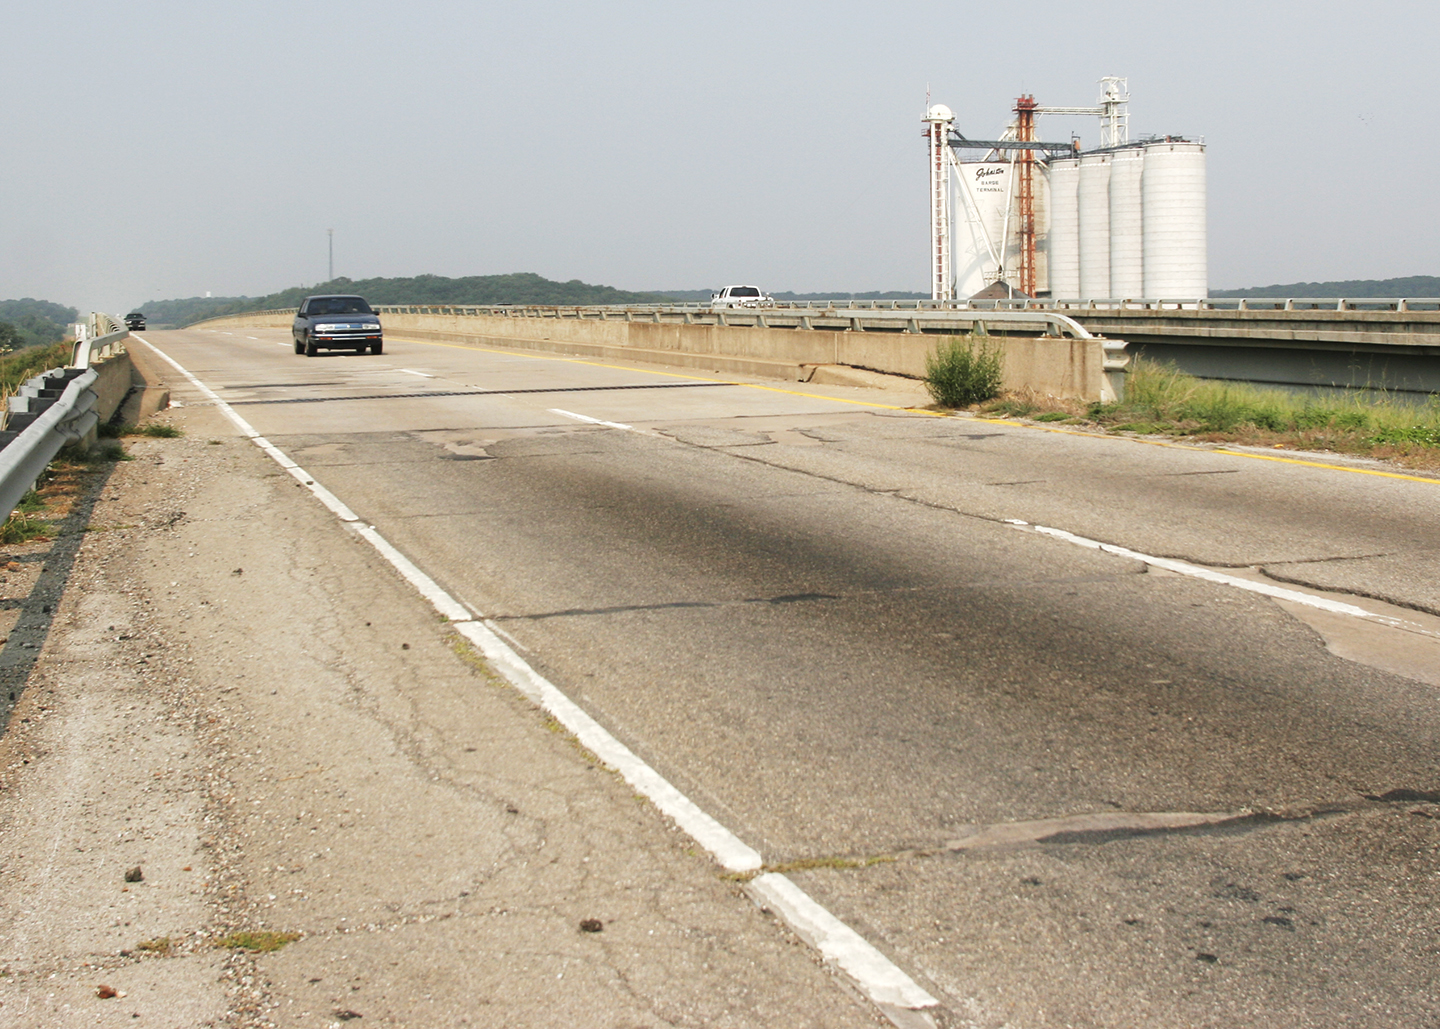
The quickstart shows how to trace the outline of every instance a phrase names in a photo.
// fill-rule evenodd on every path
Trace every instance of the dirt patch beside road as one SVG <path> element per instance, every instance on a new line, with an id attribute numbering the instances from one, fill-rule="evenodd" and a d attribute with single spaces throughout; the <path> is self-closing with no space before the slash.
<path id="1" fill-rule="evenodd" d="M 464 651 L 459 639 L 376 554 L 209 407 L 170 412 L 186 437 L 128 441 L 133 457 L 106 476 L 82 536 L 0 550 L 0 561 L 46 565 L 68 545 L 74 555 L 57 605 L 34 596 L 31 580 L 15 574 L 11 606 L 34 612 L 37 653 L 0 746 L 0 857 L 8 886 L 0 897 L 0 1025 L 329 1026 L 363 1016 L 365 1026 L 837 1026 L 878 1024 L 874 1012 L 855 1003 L 803 945 L 750 903 L 687 839 Z M 222 944 L 269 943 L 278 949 L 258 953 Z"/>

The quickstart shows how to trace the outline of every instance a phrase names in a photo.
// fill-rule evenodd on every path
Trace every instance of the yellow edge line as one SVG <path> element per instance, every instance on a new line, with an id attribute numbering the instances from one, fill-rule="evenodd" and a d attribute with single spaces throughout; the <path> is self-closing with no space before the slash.
<path id="1" fill-rule="evenodd" d="M 1125 440 L 1155 446 L 1216 454 L 1436 485 L 1440 485 L 1440 479 L 1323 463 L 1263 454 L 1254 454 L 1221 448 L 1207 450 L 1194 446 L 1101 433 L 1070 430 L 1003 419 L 972 417 L 973 421 L 1083 437 Z M 715 382 L 747 388 L 862 407 L 910 412 L 915 414 L 946 418 L 957 417 L 952 414 L 899 405 L 889 405 L 834 397 L 730 380 L 717 380 L 702 376 L 617 366 L 565 356 L 522 352 L 518 356 L 541 360 L 551 360 L 588 366 L 697 381 Z M 396 336 L 406 342 L 514 356 L 519 348 L 503 350 Z"/>

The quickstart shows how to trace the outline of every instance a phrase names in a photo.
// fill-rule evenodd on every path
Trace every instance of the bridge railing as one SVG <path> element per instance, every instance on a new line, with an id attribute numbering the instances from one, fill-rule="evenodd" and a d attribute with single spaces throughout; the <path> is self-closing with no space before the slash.
<path id="1" fill-rule="evenodd" d="M 449 315 L 485 315 L 505 317 L 550 317 L 617 318 L 658 315 L 677 317 L 716 314 L 742 318 L 748 313 L 798 311 L 808 312 L 879 311 L 942 312 L 1047 312 L 1082 315 L 1102 311 L 1188 310 L 1213 311 L 1235 311 L 1440 312 L 1440 298 L 1176 298 L 1032 299 L 1028 298 L 952 301 L 912 300 L 821 300 L 767 302 L 759 307 L 715 309 L 708 301 L 649 304 L 582 305 L 488 304 L 375 304 L 376 312 Z M 249 312 L 254 315 L 286 315 L 294 312 L 290 308 Z"/>

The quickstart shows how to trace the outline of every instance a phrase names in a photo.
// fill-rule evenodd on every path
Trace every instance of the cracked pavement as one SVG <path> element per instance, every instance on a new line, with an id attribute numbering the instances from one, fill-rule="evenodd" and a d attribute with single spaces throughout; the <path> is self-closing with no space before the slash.
<path id="1" fill-rule="evenodd" d="M 329 1026 L 363 1016 L 363 1025 L 875 1026 L 878 1016 L 842 990 L 815 957 L 639 798 L 476 662 L 408 587 L 247 441 L 221 434 L 213 411 L 192 413 L 185 439 L 128 441 L 135 460 L 114 468 L 86 532 L 42 654 L 3 740 L 0 857 L 8 885 L 0 901 L 0 1022 L 7 1026 Z M 300 939 L 272 953 L 251 954 L 215 945 L 235 931 L 299 933 Z M 10 548 L 13 557 L 44 559 L 59 543 Z M 144 880 L 124 882 L 135 865 Z"/>
<path id="2" fill-rule="evenodd" d="M 257 329 L 253 343 L 191 332 L 155 335 L 261 430 L 457 598 L 490 616 L 532 665 L 685 793 L 940 998 L 941 1027 L 1425 1025 L 1436 1020 L 1440 840 L 1436 484 L 1385 478 L 1373 462 L 1346 471 L 997 422 L 936 418 L 873 407 L 857 391 L 734 387 L 627 391 L 665 372 L 392 341 L 384 359 L 334 357 L 322 368 L 284 353 L 283 333 Z M 272 955 L 217 954 L 192 932 L 169 962 L 131 952 L 123 969 L 215 968 L 217 1019 L 299 1026 L 353 1012 L 382 1024 L 846 1025 L 876 1018 L 647 807 L 483 669 L 423 607 L 284 475 L 235 439 L 209 406 L 171 413 L 192 435 L 137 444 L 151 460 L 121 467 L 133 486 L 204 480 L 207 490 L 96 518 L 143 527 L 117 532 L 95 592 L 126 598 L 134 625 L 114 637 L 135 675 L 187 680 L 178 742 L 177 775 L 196 752 L 200 819 L 183 863 L 200 870 L 211 938 L 243 927 L 305 934 Z M 1320 583 L 1395 623 L 1335 616 L 1013 528 L 1011 518 L 1252 578 Z M 166 931 L 167 922 L 131 922 L 105 946 Z M 36 677 L 69 666 L 47 649 Z M 46 988 L 38 973 L 23 981 L 32 1003 Z M 178 887 L 146 875 L 147 898 Z"/>

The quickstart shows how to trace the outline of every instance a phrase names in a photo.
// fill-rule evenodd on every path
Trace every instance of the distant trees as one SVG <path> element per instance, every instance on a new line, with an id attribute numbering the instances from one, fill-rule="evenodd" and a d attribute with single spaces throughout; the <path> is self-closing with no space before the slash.
<path id="1" fill-rule="evenodd" d="M 1302 282 L 1228 290 L 1210 290 L 1210 296 L 1217 298 L 1353 298 L 1376 297 L 1400 298 L 1415 297 L 1440 297 L 1440 276 L 1411 276 L 1380 280 L 1343 280 L 1323 282 Z"/>
<path id="2" fill-rule="evenodd" d="M 77 318 L 77 310 L 47 301 L 24 298 L 25 299 L 0 301 L 0 346 L 12 349 L 56 343 L 67 336 L 71 325 Z"/>
<path id="3" fill-rule="evenodd" d="M 661 294 L 629 292 L 574 280 L 559 283 L 531 272 L 500 275 L 451 278 L 431 274 L 405 278 L 376 278 L 354 280 L 344 277 L 307 287 L 298 286 L 262 297 L 224 297 L 155 301 L 140 306 L 152 325 L 183 326 L 211 317 L 251 311 L 296 308 L 305 296 L 324 293 L 357 294 L 376 304 L 517 304 L 570 305 L 663 302 L 669 298 Z"/>

